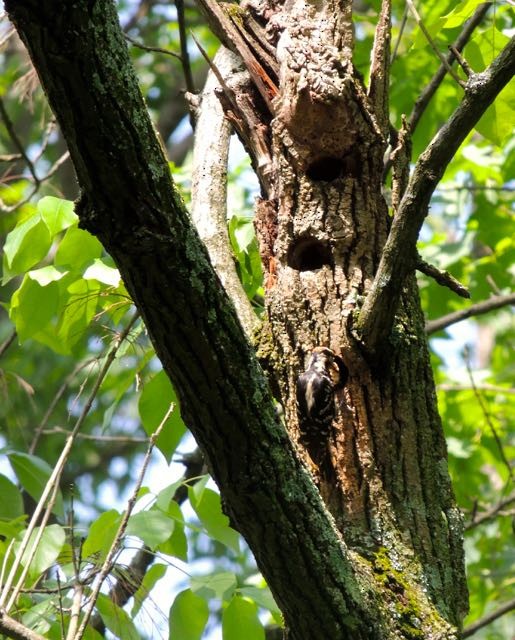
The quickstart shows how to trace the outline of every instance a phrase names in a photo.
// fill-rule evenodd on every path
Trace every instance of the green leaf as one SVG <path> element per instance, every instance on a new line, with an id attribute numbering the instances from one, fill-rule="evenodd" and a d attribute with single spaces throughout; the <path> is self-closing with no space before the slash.
<path id="1" fill-rule="evenodd" d="M 280 616 L 281 613 L 279 608 L 273 597 L 272 593 L 268 587 L 260 588 L 253 586 L 245 586 L 238 589 L 240 594 L 251 599 L 259 606 L 271 612 L 275 616 Z"/>
<path id="2" fill-rule="evenodd" d="M 47 462 L 35 456 L 20 452 L 12 452 L 7 455 L 11 465 L 20 483 L 30 496 L 38 503 L 46 484 L 53 470 Z M 63 502 L 60 490 L 52 511 L 61 517 L 64 513 Z"/>
<path id="3" fill-rule="evenodd" d="M 182 478 L 169 485 L 163 489 L 157 494 L 155 503 L 158 508 L 166 512 L 168 512 L 169 507 L 174 497 L 177 490 L 184 482 Z"/>
<path id="4" fill-rule="evenodd" d="M 82 549 L 83 558 L 90 559 L 96 554 L 100 554 L 99 563 L 105 558 L 112 544 L 117 532 L 121 518 L 120 514 L 115 510 L 111 510 L 101 514 L 92 524 L 90 527 L 88 535 L 85 540 Z"/>
<path id="5" fill-rule="evenodd" d="M 86 264 L 101 256 L 103 248 L 100 242 L 92 235 L 74 225 L 69 228 L 66 232 L 58 247 L 54 260 L 55 266 L 71 266 L 78 271 Z"/>
<path id="6" fill-rule="evenodd" d="M 230 599 L 237 585 L 236 577 L 233 573 L 227 572 L 219 572 L 204 576 L 191 577 L 190 585 L 193 592 L 207 600 L 216 597 L 220 599 Z"/>
<path id="7" fill-rule="evenodd" d="M 74 202 L 50 196 L 46 196 L 39 201 L 37 207 L 38 212 L 47 227 L 52 238 L 57 234 L 72 225 L 77 223 L 78 218 L 74 211 Z"/>
<path id="8" fill-rule="evenodd" d="M 134 604 L 131 611 L 131 617 L 133 620 L 141 608 L 146 598 L 147 598 L 157 582 L 165 575 L 167 569 L 166 565 L 155 563 L 146 572 L 144 577 L 134 596 Z"/>
<path id="9" fill-rule="evenodd" d="M 191 504 L 196 513 L 209 536 L 222 543 L 237 552 L 239 551 L 239 534 L 229 526 L 229 520 L 222 511 L 220 497 L 217 493 L 207 488 L 203 488 L 199 482 L 193 487 L 188 487 L 188 493 Z"/>
<path id="10" fill-rule="evenodd" d="M 103 594 L 99 594 L 96 606 L 108 630 L 112 632 L 115 636 L 124 640 L 140 640 L 141 637 L 128 614 L 125 610 L 118 606 L 107 596 Z"/>
<path id="11" fill-rule="evenodd" d="M 222 634 L 223 640 L 241 640 L 242 636 L 242 629 L 245 633 L 245 640 L 265 640 L 265 635 L 263 626 L 259 620 L 257 608 L 255 603 L 236 595 L 224 611 L 222 615 Z"/>
<path id="12" fill-rule="evenodd" d="M 137 536 L 148 546 L 153 550 L 160 544 L 169 539 L 173 532 L 175 521 L 166 514 L 157 509 L 152 509 L 148 510 L 144 510 L 130 516 L 127 528 L 127 534 Z"/>
<path id="13" fill-rule="evenodd" d="M 180 416 L 178 399 L 169 380 L 164 371 L 159 371 L 144 387 L 138 404 L 139 414 L 145 431 L 149 436 L 153 434 L 163 419 L 172 403 L 176 406 L 159 436 L 156 445 L 169 462 L 175 450 L 187 429 Z"/>
<path id="14" fill-rule="evenodd" d="M 30 279 L 38 283 L 41 287 L 45 287 L 54 282 L 58 281 L 66 275 L 66 271 L 62 272 L 57 269 L 52 265 L 48 265 L 39 269 L 33 270 L 27 274 Z"/>
<path id="15" fill-rule="evenodd" d="M 18 225 L 8 234 L 4 246 L 3 273 L 3 284 L 6 284 L 12 277 L 26 272 L 33 266 L 42 260 L 47 254 L 50 248 L 52 240 L 48 229 L 37 213 Z"/>
<path id="16" fill-rule="evenodd" d="M 191 590 L 187 589 L 177 595 L 170 609 L 169 623 L 170 639 L 177 640 L 200 640 L 209 616 L 209 611 L 208 606 L 204 599 L 194 594 Z"/>
<path id="17" fill-rule="evenodd" d="M 2 498 L 0 501 L 0 519 L 10 521 L 23 515 L 24 513 L 23 501 L 19 489 L 8 478 L 3 475 L 0 475 L 0 495 Z"/>
<path id="18" fill-rule="evenodd" d="M 175 524 L 172 534 L 169 539 L 159 545 L 158 550 L 162 553 L 176 557 L 187 562 L 187 552 L 188 546 L 185 532 L 184 519 L 180 506 L 173 500 L 167 502 L 162 498 L 160 493 L 156 501 L 156 508 L 161 508 L 167 513 L 169 517 L 173 519 Z M 164 508 L 161 506 L 165 501 L 167 506 Z M 171 489 L 175 485 L 171 485 L 166 489 Z M 183 481 L 181 481 L 173 484 L 179 484 Z"/>
<path id="19" fill-rule="evenodd" d="M 95 315 L 99 298 L 100 288 L 99 283 L 94 280 L 86 280 L 79 278 L 67 286 L 66 289 L 66 304 L 60 316 L 56 331 L 57 335 L 64 345 L 71 348 L 76 343 L 83 337 L 86 330 L 89 326 Z M 63 294 L 61 298 L 65 297 Z"/>
<path id="20" fill-rule="evenodd" d="M 87 268 L 83 275 L 84 279 L 89 280 L 95 280 L 104 284 L 115 287 L 120 284 L 121 278 L 118 269 L 111 267 L 104 263 L 101 259 L 98 258 L 94 260 L 92 265 Z"/>
<path id="21" fill-rule="evenodd" d="M 21 343 L 34 336 L 48 325 L 57 312 L 59 300 L 59 290 L 57 282 L 52 282 L 47 286 L 42 286 L 26 274 L 19 289 L 13 294 L 9 311 L 11 319 L 15 325 Z"/>
<path id="22" fill-rule="evenodd" d="M 52 524 L 45 527 L 34 556 L 30 562 L 29 581 L 37 578 L 55 563 L 65 542 L 65 531 L 60 525 Z M 26 566 L 33 543 L 41 528 L 36 527 L 32 533 L 27 547 L 21 559 L 21 565 Z M 19 543 L 16 547 L 17 552 L 19 548 Z M 21 539 L 22 533 L 19 534 Z"/>

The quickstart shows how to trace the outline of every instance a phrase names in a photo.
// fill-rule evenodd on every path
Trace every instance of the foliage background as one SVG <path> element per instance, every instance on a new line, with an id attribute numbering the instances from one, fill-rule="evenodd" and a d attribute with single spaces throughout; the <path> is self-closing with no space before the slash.
<path id="1" fill-rule="evenodd" d="M 71 557 L 80 553 L 80 576 L 93 572 L 105 556 L 141 466 L 148 439 L 176 398 L 160 367 L 117 271 L 97 240 L 78 228 L 72 202 L 78 192 L 66 150 L 23 47 L 5 19 L 0 23 L 2 45 L 0 51 L 0 236 L 3 246 L 0 322 L 0 522 L 0 562 L 8 569 L 28 519 L 71 429 L 91 399 L 92 403 L 65 469 L 51 523 L 25 581 L 18 612 L 23 622 L 50 638 L 61 638 L 59 608 L 69 606 L 76 574 Z M 239 638 L 244 624 L 247 639 L 264 638 L 265 628 L 281 623 L 279 612 L 247 549 L 224 517 L 216 488 L 202 472 L 190 479 L 183 500 L 172 500 L 195 447 L 175 409 L 158 441 L 149 477 L 138 495 L 136 513 L 131 516 L 125 546 L 109 584 L 131 579 L 126 570 L 136 549 L 145 544 L 157 558 L 125 612 L 104 595 L 97 610 L 109 632 L 123 638 L 167 637 L 192 638 L 208 637 Z M 514 451 L 513 324 L 509 306 L 434 334 L 431 339 L 440 410 L 447 437 L 450 468 L 458 501 L 467 521 L 466 547 L 471 609 L 465 626 L 515 598 L 513 523 L 515 499 L 512 464 Z M 450 272 L 470 289 L 471 302 L 464 301 L 424 276 L 418 278 L 426 317 L 432 320 L 495 295 L 507 295 L 513 282 L 514 244 L 515 140 L 512 129 L 515 87 L 510 86 L 499 96 L 449 167 L 435 197 L 418 246 L 424 259 Z M 200 91 L 207 68 L 188 36 L 189 60 L 138 46 L 134 42 L 180 54 L 179 14 L 212 58 L 218 46 L 193 3 L 119 2 L 120 16 L 149 109 L 169 153 L 172 172 L 188 202 L 191 134 L 184 91 Z M 398 127 L 440 63 L 403 3 L 394 3 L 391 122 Z M 243 285 L 259 313 L 263 298 L 259 257 L 252 227 L 252 209 L 256 188 L 241 149 L 235 148 L 229 180 L 228 228 Z M 513 9 L 508 2 L 496 2 L 463 53 L 475 71 L 483 70 L 513 34 Z M 479 3 L 436 0 L 420 6 L 424 24 L 443 53 Z M 447 76 L 422 117 L 413 139 L 413 155 L 418 156 L 461 99 L 461 88 Z M 365 79 L 379 2 L 356 2 L 356 62 Z M 476 633 L 476 637 L 491 640 L 508 638 L 512 628 L 506 615 Z M 98 392 L 92 390 L 110 350 L 130 322 L 132 329 L 118 349 Z M 87 637 L 100 637 L 92 629 Z"/>

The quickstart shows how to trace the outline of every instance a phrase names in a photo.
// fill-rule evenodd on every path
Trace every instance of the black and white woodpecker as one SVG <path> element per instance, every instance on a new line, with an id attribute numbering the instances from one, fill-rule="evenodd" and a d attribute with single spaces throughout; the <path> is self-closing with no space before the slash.
<path id="1" fill-rule="evenodd" d="M 326 454 L 328 441 L 336 411 L 335 393 L 345 385 L 348 379 L 348 370 L 342 359 L 327 347 L 316 347 L 313 351 L 308 363 L 307 368 L 298 378 L 296 391 L 300 436 L 300 442 L 307 450 L 315 465 L 320 466 Z"/>

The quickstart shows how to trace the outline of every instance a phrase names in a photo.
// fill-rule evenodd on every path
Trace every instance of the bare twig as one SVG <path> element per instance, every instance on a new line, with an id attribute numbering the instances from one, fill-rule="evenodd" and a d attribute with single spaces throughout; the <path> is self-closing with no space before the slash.
<path id="1" fill-rule="evenodd" d="M 447 72 L 447 66 L 442 63 L 433 77 L 416 101 L 413 109 L 408 121 L 411 133 L 413 133 L 421 117 L 425 111 L 431 99 L 442 82 Z M 478 6 L 474 14 L 465 24 L 461 33 L 453 44 L 453 48 L 458 51 L 462 51 L 476 27 L 479 25 L 492 3 L 487 2 Z M 451 50 L 446 57 L 447 64 L 451 65 L 455 58 Z"/>
<path id="2" fill-rule="evenodd" d="M 124 34 L 125 39 L 133 45 L 143 50 L 147 51 L 160 53 L 171 56 L 179 60 L 182 60 L 181 55 L 168 49 L 146 45 L 134 39 L 125 33 Z"/>
<path id="3" fill-rule="evenodd" d="M 179 33 L 181 54 L 181 59 L 187 91 L 193 94 L 195 93 L 195 88 L 193 80 L 189 55 L 187 45 L 187 40 L 184 7 L 184 0 L 175 0 L 175 4 L 177 12 L 177 17 Z"/>
<path id="4" fill-rule="evenodd" d="M 476 633 L 477 631 L 486 626 L 507 613 L 515 609 L 515 598 L 502 605 L 497 609 L 483 617 L 467 627 L 462 631 L 461 638 L 464 639 L 469 637 Z"/>
<path id="5" fill-rule="evenodd" d="M 513 493 L 505 499 L 499 501 L 498 504 L 492 507 L 478 516 L 474 515 L 471 521 L 464 526 L 465 531 L 469 531 L 477 527 L 485 522 L 496 518 L 508 506 L 515 503 L 515 493 Z"/>
<path id="6" fill-rule="evenodd" d="M 27 154 L 25 148 L 18 137 L 14 129 L 14 126 L 8 114 L 2 99 L 0 97 L 0 115 L 2 118 L 7 131 L 15 147 L 16 147 L 23 158 L 36 185 L 39 185 L 39 179 L 36 173 L 35 168 L 33 163 Z"/>
<path id="7" fill-rule="evenodd" d="M 129 443 L 140 444 L 148 441 L 148 438 L 142 437 L 116 436 L 85 434 L 78 433 L 76 437 L 78 439 L 88 440 L 102 442 L 110 442 Z M 47 435 L 56 435 L 61 434 L 70 435 L 72 431 L 57 426 L 50 429 L 45 429 L 40 433 Z"/>
<path id="8" fill-rule="evenodd" d="M 3 357 L 3 356 L 8 349 L 13 343 L 17 336 L 17 334 L 16 330 L 13 330 L 11 334 L 4 341 L 0 346 L 0 358 Z"/>
<path id="9" fill-rule="evenodd" d="M 453 45 L 449 45 L 449 49 L 453 54 L 458 63 L 461 67 L 467 77 L 473 74 L 473 70 L 465 59 L 457 49 Z"/>
<path id="10" fill-rule="evenodd" d="M 501 295 L 493 296 L 487 300 L 474 304 L 467 308 L 452 313 L 432 321 L 427 322 L 425 328 L 427 334 L 429 335 L 446 328 L 451 325 L 471 317 L 487 313 L 506 306 L 515 304 L 515 293 L 505 295 Z"/>
<path id="11" fill-rule="evenodd" d="M 140 314 L 136 313 L 123 331 L 115 341 L 106 357 L 105 362 L 72 432 L 67 439 L 65 445 L 47 482 L 23 537 L 0 597 L 0 609 L 6 601 L 5 610 L 7 614 L 13 605 L 22 587 L 32 559 L 37 549 L 38 539 L 50 514 L 58 492 L 60 478 L 76 437 L 89 412 L 100 387 L 109 369 L 114 361 L 117 352 L 124 340 L 130 332 Z M 29 550 L 25 559 L 24 555 L 28 548 L 31 537 L 40 515 L 44 511 L 39 531 Z M 24 566 L 19 576 L 16 584 L 10 593 L 15 578 L 23 558 Z"/>
<path id="12" fill-rule="evenodd" d="M 109 591 L 109 599 L 122 608 L 138 590 L 148 569 L 154 563 L 155 555 L 147 546 L 142 546 L 131 560 L 126 572 L 131 578 L 130 582 L 118 579 Z M 177 489 L 173 497 L 174 501 L 181 505 L 187 498 L 188 483 L 201 476 L 204 468 L 204 459 L 198 447 L 195 451 L 184 456 L 179 462 L 185 465 L 185 471 L 182 482 Z M 90 625 L 103 636 L 105 632 L 105 626 L 101 617 L 97 613 L 92 616 Z"/>
<path id="13" fill-rule="evenodd" d="M 504 447 L 500 437 L 491 419 L 490 414 L 481 394 L 476 386 L 471 366 L 468 347 L 465 347 L 464 354 L 466 367 L 474 394 L 480 406 L 487 424 L 495 440 L 499 453 L 500 457 L 508 472 L 508 477 L 513 481 L 513 470 L 504 450 Z"/>
<path id="14" fill-rule="evenodd" d="M 504 394 L 511 395 L 515 394 L 515 388 L 509 387 L 505 387 L 483 383 L 484 384 L 476 384 L 476 388 L 482 391 L 494 393 Z M 472 390 L 472 386 L 468 385 L 446 384 L 438 384 L 436 388 L 440 391 L 446 392 L 453 391 L 457 391 Z"/>
<path id="15" fill-rule="evenodd" d="M 95 585 L 91 592 L 88 603 L 84 611 L 84 616 L 74 637 L 74 640 L 80 640 L 83 636 L 99 595 L 100 590 L 104 581 L 113 568 L 121 540 L 125 532 L 131 514 L 136 502 L 139 491 L 142 485 L 143 479 L 147 469 L 153 449 L 157 440 L 169 417 L 175 408 L 173 403 L 169 408 L 155 432 L 151 436 L 149 445 L 142 464 L 139 475 L 116 534 L 105 560 L 96 579 Z"/>
<path id="16" fill-rule="evenodd" d="M 431 197 L 447 166 L 454 156 L 462 142 L 495 98 L 512 78 L 515 72 L 515 37 L 505 47 L 486 70 L 469 78 L 463 100 L 446 123 L 442 127 L 418 160 L 392 224 L 373 283 L 366 298 L 356 324 L 356 333 L 369 353 L 375 353 L 380 349 L 391 330 L 403 286 L 408 273 L 412 273 L 416 266 L 416 242 L 427 211 Z"/>
<path id="17" fill-rule="evenodd" d="M 406 0 L 406 3 L 413 15 L 417 23 L 429 44 L 440 60 L 442 65 L 444 66 L 446 70 L 457 83 L 462 88 L 466 87 L 464 81 L 456 74 L 443 54 L 439 50 L 425 26 L 416 8 L 411 0 Z"/>
<path id="18" fill-rule="evenodd" d="M 423 273 L 436 281 L 440 285 L 448 288 L 461 297 L 468 299 L 470 298 L 470 293 L 466 287 L 462 284 L 447 271 L 442 271 L 436 267 L 419 258 L 416 266 L 417 270 Z"/>
<path id="19" fill-rule="evenodd" d="M 28 451 L 29 454 L 33 454 L 35 451 L 41 435 L 44 431 L 47 424 L 55 408 L 68 388 L 71 382 L 80 371 L 95 361 L 91 359 L 78 365 L 67 377 L 64 382 L 58 390 L 51 402 L 43 418 L 34 433 L 34 436 Z"/>
<path id="20" fill-rule="evenodd" d="M 398 36 L 391 56 L 390 65 L 392 65 L 396 58 L 397 54 L 407 21 L 408 11 L 407 5 L 404 10 L 402 18 Z"/>

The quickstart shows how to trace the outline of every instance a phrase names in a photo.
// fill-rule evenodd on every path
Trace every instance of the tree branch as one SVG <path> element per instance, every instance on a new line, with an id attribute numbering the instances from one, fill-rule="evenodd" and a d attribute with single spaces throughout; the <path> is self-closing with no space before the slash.
<path id="1" fill-rule="evenodd" d="M 475 518 L 475 515 L 472 520 L 465 525 L 464 530 L 469 531 L 477 527 L 483 523 L 492 519 L 498 516 L 503 509 L 508 506 L 515 502 L 515 493 L 513 493 L 505 499 L 499 501 L 498 504 L 492 507 Z"/>
<path id="2" fill-rule="evenodd" d="M 355 327 L 357 334 L 368 352 L 374 354 L 382 347 L 391 330 L 405 278 L 416 267 L 416 242 L 427 211 L 431 197 L 447 166 L 468 134 L 495 98 L 513 76 L 515 71 L 515 39 L 512 39 L 484 72 L 472 76 L 468 79 L 463 100 L 447 122 L 440 130 L 418 160 L 394 219 L 373 284 L 366 298 Z"/>
<path id="3" fill-rule="evenodd" d="M 212 70 L 208 75 L 196 121 L 193 165 L 191 203 L 191 215 L 200 236 L 208 250 L 212 264 L 235 307 L 240 321 L 247 335 L 251 336 L 258 323 L 258 319 L 247 297 L 236 272 L 235 262 L 227 231 L 227 165 L 231 128 L 216 93 L 220 86 Z M 222 46 L 215 57 L 214 64 L 224 78 L 228 76 L 240 65 L 240 58 Z"/>
<path id="4" fill-rule="evenodd" d="M 487 313 L 502 307 L 515 304 L 515 293 L 505 295 L 498 295 L 470 306 L 468 308 L 459 310 L 432 321 L 427 322 L 425 328 L 427 334 L 430 335 L 446 328 L 451 325 L 471 317 Z"/>
<path id="5" fill-rule="evenodd" d="M 29 629 L 11 617 L 2 609 L 0 609 L 0 631 L 6 636 L 15 640 L 45 640 L 43 636 Z"/>
<path id="6" fill-rule="evenodd" d="M 462 284 L 447 271 L 442 271 L 433 265 L 428 263 L 419 257 L 416 266 L 417 270 L 436 281 L 440 285 L 448 288 L 461 297 L 469 299 L 470 297 L 470 293 L 466 287 Z"/>
<path id="7" fill-rule="evenodd" d="M 507 613 L 515 609 L 515 598 L 507 602 L 491 613 L 478 620 L 463 630 L 461 637 L 463 639 L 470 637 L 482 628 L 486 626 Z"/>

